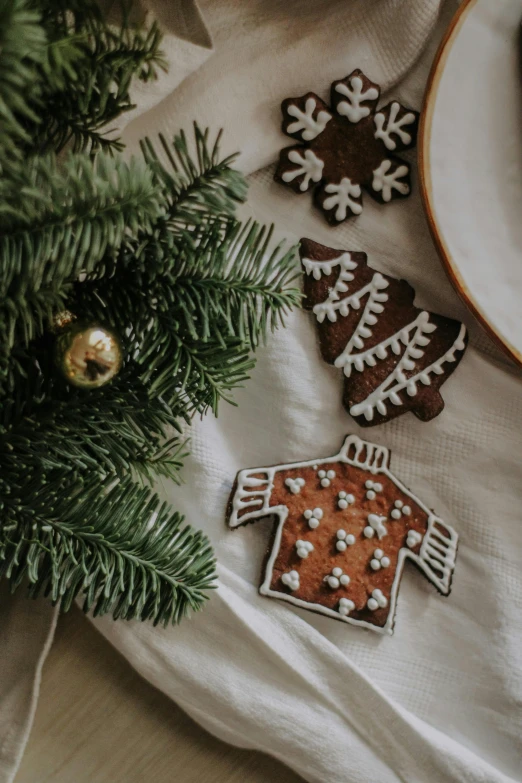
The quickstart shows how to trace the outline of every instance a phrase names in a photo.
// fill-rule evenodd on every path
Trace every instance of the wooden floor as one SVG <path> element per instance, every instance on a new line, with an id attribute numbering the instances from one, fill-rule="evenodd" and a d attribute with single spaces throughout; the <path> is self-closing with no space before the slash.
<path id="1" fill-rule="evenodd" d="M 191 721 L 177 706 L 139 677 L 131 668 L 89 624 L 77 609 L 60 620 L 56 639 L 44 669 L 41 696 L 30 741 L 15 783 L 142 783 L 147 780 L 157 783 L 299 783 L 301 779 L 273 759 L 258 753 L 238 750 L 213 738 Z"/>

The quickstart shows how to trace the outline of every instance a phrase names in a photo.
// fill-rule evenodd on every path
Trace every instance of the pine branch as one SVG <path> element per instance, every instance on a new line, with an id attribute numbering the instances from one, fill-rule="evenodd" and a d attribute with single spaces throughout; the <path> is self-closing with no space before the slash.
<path id="1" fill-rule="evenodd" d="M 81 272 L 86 273 L 103 258 L 109 247 L 117 247 L 125 237 L 150 228 L 163 211 L 158 186 L 153 183 L 150 171 L 140 162 L 132 159 L 129 164 L 99 155 L 94 167 L 87 156 L 71 156 L 59 169 L 53 156 L 31 159 L 16 177 L 0 181 L 0 346 L 0 374 L 2 370 L 2 356 L 6 356 L 17 340 L 25 345 L 40 334 L 53 313 L 64 306 L 66 297 L 70 294 L 70 284 Z"/>
<path id="2" fill-rule="evenodd" d="M 183 525 L 183 519 L 179 514 L 170 512 L 149 489 L 137 487 L 127 476 L 102 493 L 97 478 L 71 485 L 51 473 L 45 484 L 28 478 L 23 495 L 11 496 L 2 503 L 4 523 L 0 530 L 0 576 L 6 576 L 15 590 L 25 578 L 30 582 L 30 595 L 48 594 L 65 612 L 80 593 L 84 596 L 83 609 L 98 615 L 112 613 L 114 618 L 152 620 L 155 624 L 177 622 L 190 612 L 198 610 L 207 596 L 205 591 L 213 587 L 214 562 L 209 541 L 203 534 Z M 60 515 L 53 514 L 57 501 L 60 506 Z"/>
<path id="3" fill-rule="evenodd" d="M 25 0 L 3 0 L 0 11 L 0 172 L 21 158 L 21 143 L 29 143 L 30 137 L 25 126 L 28 122 L 39 123 L 39 117 L 36 111 L 39 106 L 40 87 L 35 77 L 36 65 L 42 62 L 45 56 L 46 36 L 39 23 L 39 15 L 34 11 L 29 9 Z"/>
<path id="4" fill-rule="evenodd" d="M 233 215 L 237 204 L 245 201 L 247 189 L 246 181 L 241 173 L 231 168 L 235 155 L 220 159 L 220 148 L 221 132 L 210 146 L 208 130 L 202 131 L 195 122 L 193 144 L 189 143 L 183 130 L 175 137 L 170 145 L 161 133 L 159 137 L 161 159 L 149 138 L 141 141 L 141 147 L 145 160 L 152 168 L 158 181 L 163 185 L 166 201 L 168 205 L 168 226 L 171 231 L 182 232 L 201 223 L 217 217 L 221 218 Z"/>
<path id="5" fill-rule="evenodd" d="M 156 22 L 146 29 L 133 26 L 130 21 L 130 4 L 121 3 L 122 18 L 118 28 L 107 24 L 96 2 L 89 0 L 57 1 L 49 8 L 48 3 L 42 3 L 44 13 L 43 20 L 52 49 L 43 70 L 46 77 L 44 95 L 47 112 L 46 124 L 34 128 L 34 142 L 38 149 L 59 151 L 71 142 L 74 151 L 115 151 L 122 148 L 120 140 L 113 135 L 107 126 L 123 113 L 134 107 L 129 93 L 133 77 L 145 82 L 157 79 L 158 69 L 166 69 L 166 62 L 160 50 L 161 34 Z M 66 61 L 58 60 L 62 68 L 54 69 L 56 58 L 64 50 L 67 54 Z M 68 71 L 65 85 L 62 77 L 64 65 Z"/>

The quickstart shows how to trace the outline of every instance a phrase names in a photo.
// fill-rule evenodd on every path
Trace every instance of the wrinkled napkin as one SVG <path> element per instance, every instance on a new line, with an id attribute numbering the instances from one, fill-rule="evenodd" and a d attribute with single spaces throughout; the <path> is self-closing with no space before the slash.
<path id="1" fill-rule="evenodd" d="M 470 330 L 470 347 L 457 371 L 441 390 L 447 406 L 437 419 L 423 424 L 410 413 L 382 426 L 362 431 L 341 406 L 341 374 L 321 361 L 311 314 L 296 311 L 260 352 L 250 382 L 234 396 L 240 408 L 222 405 L 219 418 L 193 422 L 190 456 L 181 489 L 162 481 L 157 490 L 211 537 L 218 559 L 219 585 L 204 612 L 175 628 L 155 629 L 149 625 L 98 619 L 93 623 L 146 679 L 167 694 L 205 728 L 230 743 L 271 753 L 310 781 L 338 780 L 347 783 L 505 783 L 519 780 L 522 767 L 522 635 L 520 619 L 522 604 L 520 503 L 522 492 L 522 448 L 519 433 L 522 410 L 520 373 L 489 341 L 448 283 L 429 235 L 416 180 L 412 198 L 383 207 L 366 198 L 362 216 L 333 230 L 313 208 L 309 195 L 296 196 L 272 181 L 273 163 L 287 141 L 280 131 L 280 100 L 312 90 L 327 98 L 330 82 L 359 67 L 405 104 L 420 109 L 431 61 L 457 3 L 424 0 L 210 0 L 198 4 L 155 0 L 153 10 L 167 30 L 166 50 L 175 66 L 150 95 L 146 89 L 123 136 L 132 150 L 143 135 L 170 134 L 197 119 L 203 126 L 224 127 L 224 151 L 243 150 L 238 164 L 250 175 L 250 197 L 243 216 L 277 224 L 276 236 L 292 244 L 304 235 L 335 248 L 367 251 L 372 267 L 410 280 L 421 306 L 464 321 Z M 392 449 L 391 470 L 461 535 L 452 593 L 445 599 L 413 567 L 407 567 L 401 584 L 394 637 L 383 636 L 259 596 L 256 588 L 272 524 L 262 521 L 230 533 L 224 522 L 226 501 L 239 468 L 333 455 L 349 431 Z M 46 606 L 29 604 L 45 621 L 27 659 L 11 670 L 11 682 L 25 683 L 24 696 L 7 705 L 0 698 L 0 781 L 10 781 L 27 734 L 44 647 L 54 618 Z M 21 727 L 3 748 L 7 714 Z M 0 640 L 4 631 L 5 601 L 0 604 Z M 18 598 L 17 609 L 23 623 L 24 600 Z"/>

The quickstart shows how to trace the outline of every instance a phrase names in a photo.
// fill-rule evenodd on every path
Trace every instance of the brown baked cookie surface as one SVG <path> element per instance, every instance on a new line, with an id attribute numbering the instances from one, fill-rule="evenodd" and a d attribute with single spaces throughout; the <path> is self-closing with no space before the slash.
<path id="1" fill-rule="evenodd" d="M 305 308 L 311 310 L 315 316 L 323 360 L 341 369 L 344 375 L 343 404 L 360 426 L 371 426 L 388 421 L 410 410 L 422 421 L 429 421 L 442 411 L 445 402 L 438 390 L 460 363 L 468 340 L 465 326 L 459 322 L 421 309 L 414 305 L 415 290 L 407 282 L 380 273 L 368 266 L 366 253 L 337 250 L 302 238 L 300 252 L 304 275 Z"/>
<path id="2" fill-rule="evenodd" d="M 362 189 L 366 190 L 373 198 L 382 203 L 408 196 L 411 190 L 410 165 L 395 154 L 415 146 L 418 127 L 419 114 L 394 101 L 376 111 L 381 89 L 357 69 L 346 78 L 334 82 L 331 87 L 330 108 L 313 91 L 299 98 L 289 98 L 282 103 L 283 132 L 302 143 L 282 149 L 275 179 L 300 194 L 317 185 L 314 195 L 315 205 L 322 210 L 328 222 L 335 225 L 362 211 Z"/>
<path id="3" fill-rule="evenodd" d="M 270 515 L 277 517 L 260 587 L 261 593 L 341 620 L 385 633 L 393 633 L 397 596 L 405 559 L 411 559 L 444 596 L 449 594 L 456 556 L 458 536 L 452 528 L 444 523 L 394 477 L 390 471 L 388 450 L 351 435 L 346 437 L 341 451 L 335 457 L 239 471 L 228 505 L 228 524 L 234 528 Z"/>

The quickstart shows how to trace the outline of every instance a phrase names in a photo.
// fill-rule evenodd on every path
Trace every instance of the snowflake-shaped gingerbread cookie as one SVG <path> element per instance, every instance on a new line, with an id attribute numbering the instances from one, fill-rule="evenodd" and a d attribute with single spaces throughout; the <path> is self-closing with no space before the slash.
<path id="1" fill-rule="evenodd" d="M 362 212 L 362 188 L 381 203 L 408 196 L 411 189 L 410 165 L 395 154 L 415 146 L 418 126 L 419 114 L 394 101 L 376 111 L 380 93 L 379 86 L 370 81 L 360 70 L 354 70 L 349 76 L 332 84 L 331 91 L 330 108 L 314 93 L 282 101 L 283 132 L 303 143 L 282 149 L 275 179 L 299 193 L 316 186 L 314 197 L 315 203 L 323 212 L 328 222 L 334 225 Z"/>

